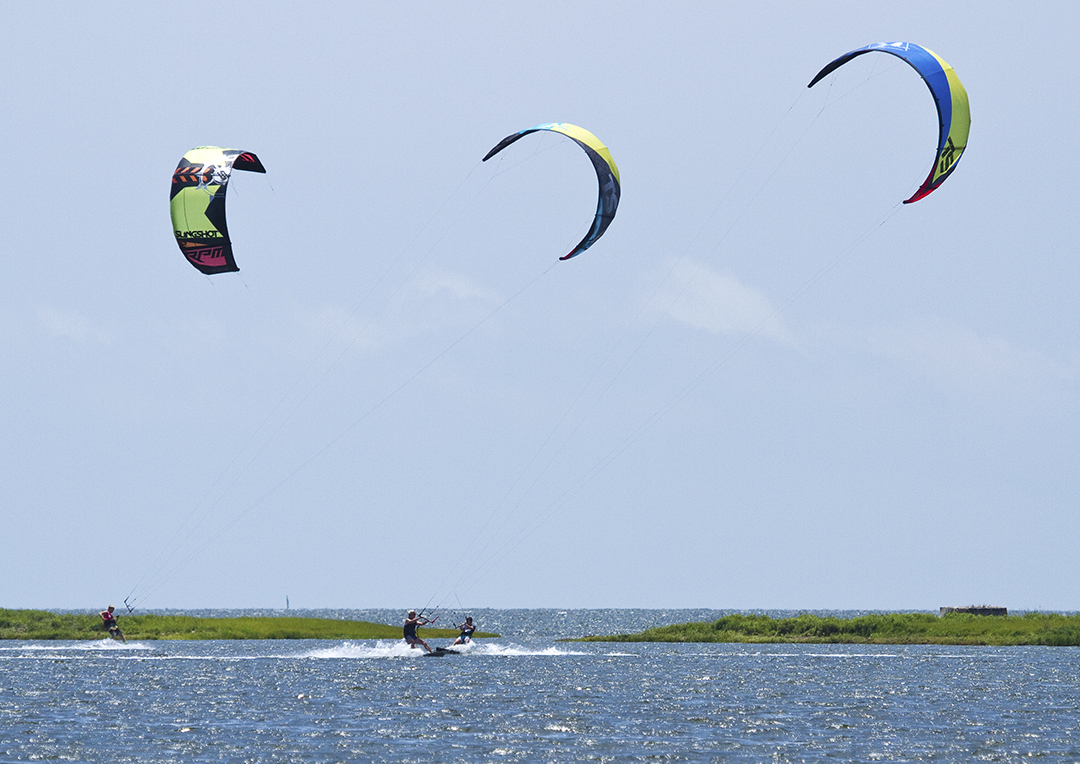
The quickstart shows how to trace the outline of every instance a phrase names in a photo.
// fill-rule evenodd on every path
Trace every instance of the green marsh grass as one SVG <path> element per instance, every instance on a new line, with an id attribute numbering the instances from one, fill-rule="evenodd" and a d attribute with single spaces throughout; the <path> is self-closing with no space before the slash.
<path id="1" fill-rule="evenodd" d="M 208 618 L 179 615 L 120 615 L 118 625 L 128 640 L 307 639 L 402 639 L 402 627 L 358 621 L 294 617 L 256 617 Z M 0 609 L 0 639 L 53 640 L 88 640 L 105 638 L 107 634 L 99 616 L 95 614 L 58 613 L 36 610 L 14 610 Z M 424 628 L 421 634 L 425 639 L 454 638 L 460 633 L 455 629 Z M 495 634 L 477 632 L 478 638 L 499 636 Z"/>
<path id="2" fill-rule="evenodd" d="M 850 618 L 824 617 L 806 614 L 780 619 L 751 614 L 732 614 L 710 623 L 691 623 L 653 628 L 634 634 L 586 637 L 582 641 L 629 642 L 810 643 L 1000 645 L 1080 646 L 1080 615 L 1032 612 L 1013 616 L 989 616 L 955 613 L 939 616 L 927 613 L 898 613 L 872 614 Z"/>

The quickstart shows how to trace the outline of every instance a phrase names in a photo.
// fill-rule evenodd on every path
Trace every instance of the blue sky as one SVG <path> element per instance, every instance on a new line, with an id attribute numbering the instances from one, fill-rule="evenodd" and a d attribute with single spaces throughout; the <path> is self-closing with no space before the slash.
<path id="1" fill-rule="evenodd" d="M 0 561 L 0 607 L 98 608 L 133 595 L 140 607 L 411 607 L 643 607 L 931 609 L 973 603 L 1076 611 L 1080 603 L 1071 554 L 1078 534 L 1080 332 L 1075 91 L 1080 10 L 1074 3 L 874 3 L 471 3 L 464 7 L 334 2 L 208 6 L 180 1 L 165 8 L 43 3 L 4 8 L 3 41 L 5 275 L 0 282 L 0 466 L 6 549 Z M 198 144 L 255 151 L 268 174 L 235 173 L 229 191 L 229 223 L 240 273 L 205 278 L 182 259 L 169 230 L 167 184 L 179 157 Z M 892 55 L 863 55 L 808 91 L 805 84 L 832 58 L 873 41 L 919 42 L 952 64 L 971 97 L 970 146 L 954 175 L 928 199 L 900 206 L 928 173 L 938 133 L 932 99 L 916 73 Z M 596 204 L 596 181 L 586 156 L 565 137 L 532 134 L 484 164 L 482 156 L 508 133 L 553 120 L 584 126 L 606 143 L 619 166 L 624 190 L 617 217 L 599 244 L 570 262 L 557 261 L 586 231 Z"/>

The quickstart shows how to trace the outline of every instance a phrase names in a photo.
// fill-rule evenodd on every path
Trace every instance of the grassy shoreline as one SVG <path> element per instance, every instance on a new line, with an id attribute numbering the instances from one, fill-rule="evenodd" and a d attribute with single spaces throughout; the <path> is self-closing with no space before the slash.
<path id="1" fill-rule="evenodd" d="M 129 641 L 153 640 L 297 639 L 402 639 L 402 627 L 358 621 L 285 616 L 216 618 L 149 614 L 145 615 L 121 615 L 118 619 L 119 627 Z M 10 610 L 0 608 L 0 639 L 39 640 L 98 640 L 108 637 L 97 614 L 59 613 L 36 610 Z M 420 635 L 427 639 L 455 638 L 459 630 L 424 627 Z M 474 636 L 478 638 L 499 636 L 493 633 L 477 632 Z"/>
<path id="2" fill-rule="evenodd" d="M 874 614 L 850 618 L 822 617 L 806 614 L 777 620 L 763 615 L 732 614 L 710 623 L 691 623 L 652 628 L 636 634 L 586 637 L 576 641 L 626 642 L 759 643 L 866 644 L 916 644 L 1014 646 L 1019 645 L 1080 646 L 1080 615 L 1064 615 L 1052 613 L 1031 613 L 1015 616 L 989 616 L 955 613 L 939 616 L 927 613 L 900 613 L 896 614 Z"/>
<path id="3" fill-rule="evenodd" d="M 872 644 L 910 644 L 1013 646 L 1021 645 L 1080 646 L 1080 616 L 1033 612 L 1015 616 L 986 616 L 958 613 L 942 616 L 926 613 L 869 614 L 852 618 L 823 617 L 807 614 L 777 620 L 763 615 L 731 614 L 713 622 L 679 624 L 653 628 L 639 633 L 584 637 L 567 641 L 596 642 L 624 642 Z M 402 639 L 401 626 L 358 621 L 286 616 L 247 616 L 220 618 L 148 614 L 119 616 L 119 625 L 128 640 L 353 639 L 357 640 Z M 0 640 L 99 640 L 107 637 L 99 617 L 89 613 L 57 613 L 39 610 L 0 610 Z M 426 627 L 420 632 L 425 639 L 453 639 L 459 631 Z M 498 634 L 479 632 L 474 636 L 492 638 Z"/>

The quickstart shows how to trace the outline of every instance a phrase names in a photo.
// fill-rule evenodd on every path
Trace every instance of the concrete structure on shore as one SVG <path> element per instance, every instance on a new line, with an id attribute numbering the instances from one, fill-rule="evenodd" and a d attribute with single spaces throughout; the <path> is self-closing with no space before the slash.
<path id="1" fill-rule="evenodd" d="M 972 605 L 971 606 L 955 607 L 940 607 L 939 616 L 943 616 L 949 613 L 968 613 L 976 615 L 1007 616 L 1008 612 L 1006 607 L 1002 607 L 983 605 L 978 606 Z"/>

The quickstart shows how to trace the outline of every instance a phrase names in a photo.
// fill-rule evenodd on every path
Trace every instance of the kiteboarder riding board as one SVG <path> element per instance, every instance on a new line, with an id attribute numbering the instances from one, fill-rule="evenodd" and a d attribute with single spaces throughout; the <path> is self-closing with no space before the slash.
<path id="1" fill-rule="evenodd" d="M 100 612 L 99 615 L 103 621 L 103 625 L 112 639 L 116 640 L 120 640 L 126 643 L 126 638 L 120 629 L 116 618 L 114 614 L 114 606 L 110 605 L 106 610 Z"/>

